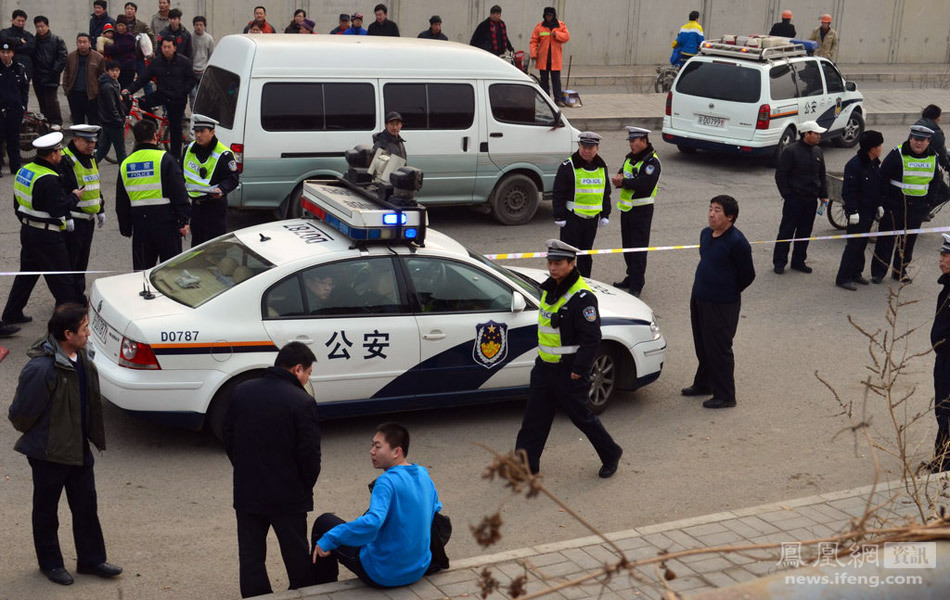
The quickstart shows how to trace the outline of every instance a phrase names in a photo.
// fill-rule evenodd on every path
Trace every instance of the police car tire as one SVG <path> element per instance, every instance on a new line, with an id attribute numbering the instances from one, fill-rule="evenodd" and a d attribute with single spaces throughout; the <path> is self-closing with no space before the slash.
<path id="1" fill-rule="evenodd" d="M 247 372 L 232 378 L 228 381 L 217 391 L 210 404 L 206 414 L 205 425 L 218 440 L 223 442 L 223 430 L 225 418 L 230 407 L 231 398 L 237 386 L 246 381 L 259 377 L 263 371 L 258 370 Z"/>
<path id="2" fill-rule="evenodd" d="M 491 204 L 494 217 L 497 221 L 505 225 L 520 225 L 529 222 L 536 213 L 539 201 L 538 187 L 530 177 L 522 174 L 509 174 L 498 183 L 491 197 Z"/>
<path id="3" fill-rule="evenodd" d="M 860 113 L 853 111 L 849 117 L 841 136 L 834 139 L 834 144 L 839 147 L 850 148 L 858 144 L 859 139 L 865 128 L 865 123 L 863 118 Z"/>
<path id="4" fill-rule="evenodd" d="M 609 345 L 601 344 L 598 349 L 591 375 L 591 388 L 588 400 L 588 406 L 593 414 L 601 414 L 605 409 L 615 394 L 618 387 L 620 362 L 616 353 Z"/>

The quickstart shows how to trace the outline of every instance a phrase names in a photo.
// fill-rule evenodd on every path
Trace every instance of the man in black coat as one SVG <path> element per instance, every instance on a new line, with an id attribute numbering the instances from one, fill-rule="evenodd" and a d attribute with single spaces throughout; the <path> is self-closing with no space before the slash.
<path id="1" fill-rule="evenodd" d="M 781 21 L 773 24 L 769 33 L 770 36 L 777 36 L 795 38 L 796 36 L 796 31 L 795 26 L 791 23 L 793 16 L 792 11 L 788 10 L 783 10 L 781 17 Z"/>
<path id="2" fill-rule="evenodd" d="M 935 414 L 938 426 L 938 431 L 935 441 L 934 459 L 927 466 L 934 472 L 950 471 L 950 235 L 942 234 L 942 245 L 940 251 L 939 267 L 942 273 L 938 281 L 943 287 L 939 293 L 934 321 L 931 331 L 931 343 L 935 352 L 934 375 L 935 401 Z"/>
<path id="3" fill-rule="evenodd" d="M 441 30 L 442 24 L 442 18 L 438 15 L 434 15 L 429 19 L 430 27 L 419 34 L 417 37 L 423 39 L 431 39 L 447 41 L 448 39 Z"/>
<path id="4" fill-rule="evenodd" d="M 845 165 L 842 189 L 842 197 L 848 218 L 847 234 L 865 234 L 869 232 L 876 216 L 880 218 L 883 214 L 880 192 L 880 158 L 883 146 L 883 134 L 874 130 L 867 130 L 860 136 L 858 153 Z M 848 238 L 836 279 L 836 286 L 852 291 L 856 291 L 856 284 L 866 285 L 870 282 L 862 275 L 865 265 L 865 253 L 869 237 Z"/>
<path id="5" fill-rule="evenodd" d="M 388 19 L 388 9 L 385 4 L 380 4 L 375 5 L 374 10 L 376 20 L 368 26 L 367 31 L 369 36 L 379 36 L 400 37 L 400 33 L 396 23 Z"/>
<path id="6" fill-rule="evenodd" d="M 35 39 L 32 33 L 25 30 L 27 15 L 23 10 L 18 9 L 13 11 L 12 16 L 11 27 L 0 30 L 0 42 L 8 42 L 15 53 L 15 61 L 23 66 L 28 78 L 32 79 L 34 75 L 33 66 L 33 60 L 35 49 Z"/>
<path id="7" fill-rule="evenodd" d="M 502 10 L 499 5 L 494 5 L 490 10 L 490 17 L 486 19 L 477 26 L 470 41 L 470 45 L 475 46 L 499 56 L 508 51 L 515 52 L 507 34 L 506 25 L 501 18 Z"/>
<path id="8" fill-rule="evenodd" d="M 243 598 L 272 593 L 265 565 L 267 532 L 273 527 L 279 543 L 291 590 L 313 584 L 313 576 L 307 534 L 307 513 L 313 510 L 313 490 L 321 469 L 320 432 L 315 401 L 303 387 L 309 380 L 316 357 L 307 346 L 299 342 L 290 342 L 279 351 L 273 367 L 269 367 L 261 377 L 238 385 L 233 394 L 223 429 L 223 440 L 226 452 L 233 466 L 234 505 L 237 521 L 240 570 L 240 590 Z"/>
<path id="9" fill-rule="evenodd" d="M 20 146 L 20 131 L 23 120 L 23 115 L 28 104 L 29 80 L 23 65 L 15 61 L 13 48 L 8 41 L 0 41 L 0 139 L 6 146 L 11 174 L 16 174 L 21 165 Z M 2 166 L 2 158 L 0 158 L 0 166 Z"/>
<path id="10" fill-rule="evenodd" d="M 374 143 L 373 147 L 373 151 L 381 149 L 387 152 L 391 155 L 398 156 L 405 160 L 407 159 L 405 144 L 405 140 L 400 135 L 403 124 L 402 115 L 395 111 L 390 111 L 386 116 L 385 129 L 373 135 L 372 139 Z"/>
<path id="11" fill-rule="evenodd" d="M 58 36 L 51 33 L 48 20 L 45 16 L 40 15 L 34 18 L 34 23 L 37 34 L 35 40 L 35 47 L 33 63 L 34 74 L 33 79 L 33 88 L 38 100 L 40 111 L 51 124 L 62 126 L 62 117 L 58 97 L 58 90 L 61 84 L 61 77 L 66 65 L 67 51 L 64 41 Z"/>
<path id="12" fill-rule="evenodd" d="M 775 180 L 784 203 L 777 239 L 807 238 L 811 236 L 819 200 L 826 205 L 828 195 L 824 156 L 819 146 L 821 136 L 826 130 L 813 121 L 807 121 L 798 126 L 802 139 L 790 145 L 781 155 L 775 175 Z M 791 269 L 811 274 L 812 268 L 806 265 L 808 240 L 795 242 L 791 260 Z M 776 242 L 773 253 L 774 273 L 783 274 L 788 258 L 790 242 Z"/>

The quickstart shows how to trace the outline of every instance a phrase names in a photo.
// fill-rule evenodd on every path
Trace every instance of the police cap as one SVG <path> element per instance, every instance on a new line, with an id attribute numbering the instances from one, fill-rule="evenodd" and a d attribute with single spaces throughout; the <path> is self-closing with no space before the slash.
<path id="1" fill-rule="evenodd" d="M 652 131 L 644 128 L 630 126 L 624 126 L 628 134 L 628 141 L 631 140 L 642 137 L 646 138 Z"/>
<path id="2" fill-rule="evenodd" d="M 4 43 L 0 44 L 0 49 L 5 50 L 13 50 L 9 42 L 2 42 Z"/>
<path id="3" fill-rule="evenodd" d="M 910 137 L 922 139 L 929 139 L 934 135 L 934 130 L 931 129 L 922 125 L 913 125 L 910 129 Z"/>
<path id="4" fill-rule="evenodd" d="M 101 127 L 96 125 L 84 124 L 79 124 L 77 125 L 73 125 L 68 128 L 74 137 L 90 140 L 97 140 Z"/>
<path id="5" fill-rule="evenodd" d="M 400 113 L 396 111 L 391 111 L 386 114 L 386 118 L 385 122 L 388 123 L 392 121 L 398 121 L 402 122 L 403 119 Z"/>
<path id="6" fill-rule="evenodd" d="M 572 261 L 576 259 L 576 255 L 580 250 L 577 248 L 558 239 L 550 239 L 545 242 L 547 259 L 554 260 L 566 259 Z"/>
<path id="7" fill-rule="evenodd" d="M 601 136 L 593 132 L 589 131 L 586 131 L 579 134 L 579 144 L 587 146 L 598 146 L 601 140 Z"/>
<path id="8" fill-rule="evenodd" d="M 212 118 L 199 114 L 192 114 L 192 128 L 193 130 L 201 128 L 211 129 L 215 129 L 219 122 Z"/>
<path id="9" fill-rule="evenodd" d="M 39 151 L 53 151 L 62 149 L 62 144 L 64 137 L 62 132 L 57 131 L 39 137 L 32 141 L 32 146 Z"/>
<path id="10" fill-rule="evenodd" d="M 950 234 L 943 233 L 942 236 L 942 245 L 940 249 L 940 254 L 950 254 Z"/>

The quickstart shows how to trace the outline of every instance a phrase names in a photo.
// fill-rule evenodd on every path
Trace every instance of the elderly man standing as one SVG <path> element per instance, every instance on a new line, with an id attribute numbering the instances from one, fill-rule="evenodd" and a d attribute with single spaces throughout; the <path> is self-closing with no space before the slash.
<path id="1" fill-rule="evenodd" d="M 493 5 L 490 10 L 490 16 L 479 24 L 474 31 L 469 44 L 475 46 L 499 56 L 509 51 L 514 53 L 514 49 L 507 34 L 506 23 L 501 19 L 502 11 L 500 5 Z"/>
<path id="2" fill-rule="evenodd" d="M 811 236 L 819 200 L 826 205 L 828 195 L 824 156 L 819 145 L 821 136 L 826 130 L 813 121 L 806 121 L 798 127 L 803 138 L 788 147 L 781 155 L 775 175 L 776 184 L 784 202 L 777 240 L 785 240 L 795 238 L 807 238 Z M 790 268 L 809 274 L 814 270 L 806 264 L 808 240 L 794 242 Z M 774 273 L 783 274 L 788 258 L 790 243 L 786 241 L 777 241 L 774 247 L 773 257 Z"/>
<path id="3" fill-rule="evenodd" d="M 816 56 L 824 57 L 830 60 L 834 60 L 837 54 L 839 39 L 838 33 L 830 27 L 832 20 L 831 14 L 823 14 L 820 19 L 820 26 L 814 29 L 809 37 L 810 40 L 817 42 L 819 46 L 815 53 Z"/>

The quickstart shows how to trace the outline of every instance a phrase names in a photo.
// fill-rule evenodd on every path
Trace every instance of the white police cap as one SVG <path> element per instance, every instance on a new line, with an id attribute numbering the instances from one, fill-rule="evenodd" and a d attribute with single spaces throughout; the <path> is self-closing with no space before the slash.
<path id="1" fill-rule="evenodd" d="M 625 126 L 625 128 L 628 133 L 628 141 L 641 137 L 647 137 L 652 131 L 644 128 L 629 126 Z"/>
<path id="2" fill-rule="evenodd" d="M 943 243 L 940 249 L 940 254 L 950 254 L 950 234 L 942 234 Z"/>
<path id="3" fill-rule="evenodd" d="M 589 131 L 586 131 L 579 134 L 579 144 L 590 146 L 599 145 L 601 141 L 601 136 L 593 132 Z"/>
<path id="4" fill-rule="evenodd" d="M 97 140 L 101 127 L 96 125 L 84 124 L 80 124 L 76 125 L 72 125 L 67 129 L 72 132 L 73 136 L 89 140 Z"/>
<path id="5" fill-rule="evenodd" d="M 35 149 L 40 150 L 53 151 L 61 149 L 64 136 L 62 132 L 56 131 L 36 138 L 32 143 L 32 145 Z"/>
<path id="6" fill-rule="evenodd" d="M 0 44 L 0 49 L 5 50 L 13 50 L 11 44 L 7 42 L 2 42 L 4 43 Z"/>
<path id="7" fill-rule="evenodd" d="M 910 136 L 916 138 L 929 139 L 934 135 L 934 130 L 922 125 L 913 125 L 910 129 Z"/>
<path id="8" fill-rule="evenodd" d="M 212 118 L 198 114 L 192 114 L 192 129 L 202 128 L 215 129 L 219 122 Z"/>
<path id="9" fill-rule="evenodd" d="M 547 259 L 554 260 L 565 259 L 574 260 L 579 249 L 558 239 L 550 239 L 545 242 Z"/>

